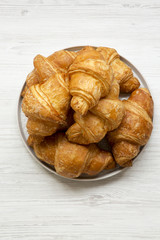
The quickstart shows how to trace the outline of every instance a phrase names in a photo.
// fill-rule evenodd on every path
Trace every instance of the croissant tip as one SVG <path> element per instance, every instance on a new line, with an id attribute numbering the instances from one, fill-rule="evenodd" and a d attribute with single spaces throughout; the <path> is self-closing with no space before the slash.
<path id="1" fill-rule="evenodd" d="M 146 88 L 140 88 L 141 90 L 149 94 L 150 94 L 149 90 Z"/>
<path id="2" fill-rule="evenodd" d="M 30 134 L 27 140 L 28 145 L 33 148 L 34 144 L 33 139 L 31 135 Z"/>
<path id="3" fill-rule="evenodd" d="M 116 165 L 115 161 L 111 161 L 106 167 L 105 169 L 110 170 L 110 169 L 114 169 L 116 166 Z"/>
<path id="4" fill-rule="evenodd" d="M 132 160 L 128 161 L 122 165 L 120 166 L 124 168 L 127 167 L 132 167 L 132 161 L 130 161 Z"/>
<path id="5" fill-rule="evenodd" d="M 77 112 L 82 115 L 86 115 L 86 114 L 88 110 L 88 105 L 86 101 L 82 98 L 80 97 L 74 96 L 71 101 L 71 106 L 74 111 Z"/>
<path id="6" fill-rule="evenodd" d="M 66 134 L 67 139 L 71 142 L 76 142 L 79 137 L 79 131 L 77 131 L 77 125 L 79 124 L 74 123 L 76 124 L 74 124 L 67 130 L 65 134 Z"/>

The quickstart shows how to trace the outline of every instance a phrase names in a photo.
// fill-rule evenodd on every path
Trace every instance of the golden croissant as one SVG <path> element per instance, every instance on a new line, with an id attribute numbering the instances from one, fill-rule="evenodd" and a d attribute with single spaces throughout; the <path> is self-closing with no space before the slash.
<path id="1" fill-rule="evenodd" d="M 112 48 L 100 47 L 98 47 L 97 50 L 99 52 L 104 56 L 104 58 L 106 61 L 112 68 L 114 75 L 114 76 L 120 85 L 120 91 L 124 93 L 130 93 L 139 88 L 140 84 L 137 78 L 134 77 L 131 68 L 124 63 L 124 62 L 120 60 L 120 57 L 116 50 Z"/>
<path id="2" fill-rule="evenodd" d="M 37 55 L 34 59 L 34 70 L 30 73 L 28 75 L 26 81 L 26 85 L 22 93 L 23 98 L 28 88 L 35 84 L 42 82 L 43 82 L 49 78 L 52 75 L 60 71 L 64 73 L 67 73 L 69 66 L 71 65 L 77 54 L 76 52 L 69 51 L 65 50 L 61 50 L 54 53 L 48 57 L 47 58 L 42 56 L 43 55 Z"/>
<path id="3" fill-rule="evenodd" d="M 125 115 L 120 125 L 117 129 L 112 132 L 108 133 L 108 139 L 112 146 L 113 155 L 116 161 L 119 165 L 123 167 L 132 165 L 132 159 L 138 155 L 141 146 L 144 146 L 147 142 L 150 136 L 152 131 L 153 101 L 151 96 L 148 90 L 144 88 L 139 88 L 141 89 L 136 90 L 132 93 L 128 99 L 123 101 L 125 108 Z"/>
<path id="4" fill-rule="evenodd" d="M 70 94 L 73 96 L 71 102 L 71 106 L 74 110 L 82 115 L 86 114 L 88 110 L 95 106 L 98 102 L 100 98 L 105 97 L 109 92 L 111 84 L 113 79 L 113 75 L 111 67 L 107 64 L 102 55 L 93 48 L 91 47 L 86 47 L 79 51 L 77 56 L 72 64 L 69 68 L 70 84 L 69 86 L 70 90 Z"/>
<path id="5" fill-rule="evenodd" d="M 74 118 L 75 122 L 67 131 L 66 134 L 69 141 L 81 144 L 85 144 L 96 143 L 100 141 L 105 136 L 108 131 L 111 131 L 118 127 L 120 124 L 124 115 L 124 107 L 122 101 L 118 100 L 119 94 L 119 85 L 116 80 L 114 80 L 109 94 L 106 98 L 100 100 L 98 104 L 93 108 L 84 116 L 81 115 L 77 113 L 74 114 Z"/>
<path id="6" fill-rule="evenodd" d="M 56 74 L 51 76 L 46 82 L 39 84 L 34 85 L 29 88 L 26 93 L 22 103 L 22 109 L 25 114 L 28 118 L 27 127 L 28 132 L 30 135 L 45 136 L 51 135 L 57 131 L 58 129 L 62 129 L 67 126 L 67 116 L 70 105 L 69 106 L 71 97 L 69 91 L 68 84 L 68 78 L 65 74 L 61 73 Z"/>
<path id="7" fill-rule="evenodd" d="M 39 144 L 33 144 L 33 146 L 35 153 L 39 159 L 55 167 L 56 172 L 61 175 L 70 178 L 77 178 L 83 173 L 90 175 L 96 175 L 104 169 L 111 169 L 115 167 L 115 162 L 111 154 L 111 153 L 100 150 L 97 146 L 93 144 L 86 146 L 70 143 L 66 138 L 64 133 L 57 133 L 49 137 L 45 137 L 44 141 Z"/>

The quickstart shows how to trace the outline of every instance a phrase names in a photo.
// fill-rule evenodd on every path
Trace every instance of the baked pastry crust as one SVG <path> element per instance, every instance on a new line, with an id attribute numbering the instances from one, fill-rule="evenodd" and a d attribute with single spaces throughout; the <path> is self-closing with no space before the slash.
<path id="1" fill-rule="evenodd" d="M 90 110 L 85 116 L 80 115 L 79 113 L 75 113 L 74 116 L 75 123 L 67 130 L 66 134 L 69 141 L 81 144 L 86 144 L 95 143 L 99 142 L 102 138 L 104 138 L 107 132 L 116 129 L 120 124 L 123 118 L 124 114 L 124 107 L 122 101 L 118 100 L 119 94 L 119 85 L 115 79 L 112 84 L 110 92 L 106 98 L 101 99 L 97 105 L 91 109 Z"/>
<path id="2" fill-rule="evenodd" d="M 121 60 L 119 55 L 116 50 L 112 48 L 103 47 L 99 47 L 98 46 L 97 51 L 101 53 L 106 61 L 112 68 L 115 79 L 117 80 L 120 85 L 120 91 L 123 93 L 130 93 L 139 88 L 140 84 L 137 78 L 134 77 L 131 68 L 128 66 Z"/>
<path id="3" fill-rule="evenodd" d="M 22 109 L 25 114 L 28 118 L 27 126 L 28 132 L 31 135 L 43 136 L 48 136 L 54 134 L 57 130 L 64 129 L 68 125 L 67 121 L 67 117 L 68 111 L 70 107 L 70 99 L 71 97 L 69 91 L 68 85 L 69 85 L 68 81 L 68 77 L 63 73 L 58 73 L 51 76 L 46 82 L 39 84 L 34 85 L 29 88 L 26 93 L 22 103 Z"/>
<path id="4" fill-rule="evenodd" d="M 100 150 L 95 144 L 93 144 L 86 146 L 81 145 L 69 142 L 66 137 L 64 133 L 56 133 L 55 135 L 45 138 L 44 141 L 39 144 L 34 144 L 33 146 L 35 153 L 39 159 L 55 167 L 57 173 L 63 176 L 70 178 L 74 178 L 78 177 L 83 173 L 87 174 L 91 176 L 96 175 L 104 169 L 111 169 L 115 167 L 115 162 L 111 154 L 111 153 Z"/>
<path id="5" fill-rule="evenodd" d="M 123 101 L 125 108 L 125 115 L 119 127 L 115 130 L 107 135 L 109 141 L 112 145 L 112 151 L 115 159 L 117 163 L 121 166 L 128 166 L 132 164 L 132 159 L 140 152 L 140 147 L 145 145 L 150 137 L 152 130 L 153 126 L 152 122 L 153 110 L 153 101 L 151 96 L 149 92 L 146 88 L 141 88 L 134 91 L 130 96 L 128 100 Z"/>
<path id="6" fill-rule="evenodd" d="M 77 55 L 77 52 L 74 52 L 65 50 L 62 50 L 58 51 L 53 53 L 53 54 L 46 58 L 41 55 L 37 55 L 34 59 L 33 64 L 34 62 L 34 68 L 31 73 L 29 73 L 26 79 L 26 85 L 22 93 L 22 97 L 24 97 L 25 93 L 26 93 L 27 89 L 33 85 L 46 81 L 47 79 L 56 73 L 60 71 L 60 72 L 67 73 L 69 67 L 73 62 L 73 61 Z"/>
<path id="7" fill-rule="evenodd" d="M 70 84 L 69 88 L 70 90 L 70 94 L 73 96 L 71 101 L 71 105 L 72 109 L 82 115 L 86 114 L 88 110 L 95 106 L 101 98 L 106 96 L 109 92 L 113 79 L 113 75 L 111 67 L 107 64 L 102 55 L 93 48 L 91 47 L 85 47 L 81 50 L 80 50 L 77 56 L 72 64 L 69 68 Z"/>

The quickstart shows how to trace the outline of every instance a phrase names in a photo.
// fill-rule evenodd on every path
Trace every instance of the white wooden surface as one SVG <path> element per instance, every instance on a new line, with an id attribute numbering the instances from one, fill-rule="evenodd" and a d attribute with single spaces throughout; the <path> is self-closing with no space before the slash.
<path id="1" fill-rule="evenodd" d="M 44 240 L 103 239 L 111 240 L 120 239 L 160 239 L 160 108 L 160 0 L 135 0 L 131 1 L 125 0 L 89 0 L 85 1 L 81 0 L 70 1 L 60 0 L 15 0 L 0 0 L 0 125 L 0 239 L 5 240 L 15 239 L 34 240 Z M 32 68 L 32 59 L 38 52 L 46 56 L 57 50 L 72 46 L 88 44 L 98 46 L 110 46 L 116 48 L 120 54 L 135 64 L 147 80 L 155 103 L 154 128 L 153 133 L 147 147 L 137 162 L 122 174 L 109 180 L 90 183 L 83 183 L 63 180 L 49 173 L 32 160 L 24 146 L 19 134 L 16 119 L 17 103 L 19 92 L 27 74 Z"/>

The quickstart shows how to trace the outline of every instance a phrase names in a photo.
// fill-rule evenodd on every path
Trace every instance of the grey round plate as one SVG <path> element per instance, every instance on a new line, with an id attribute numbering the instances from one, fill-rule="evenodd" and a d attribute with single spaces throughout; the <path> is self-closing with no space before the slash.
<path id="1" fill-rule="evenodd" d="M 54 174 L 63 178 L 66 178 L 62 176 L 58 174 L 57 174 L 53 166 L 50 165 L 39 160 L 36 156 L 32 148 L 28 146 L 27 142 L 28 134 L 26 129 L 26 125 L 27 119 L 23 113 L 21 109 L 22 100 L 21 93 L 23 90 L 25 86 L 25 82 L 20 93 L 20 94 L 18 102 L 18 110 L 17 114 L 18 120 L 18 124 L 21 136 L 25 146 L 29 152 L 32 157 L 42 166 L 46 169 Z M 70 180 L 77 181 L 95 181 L 104 179 L 109 178 L 120 173 L 126 169 L 126 168 L 117 167 L 111 171 L 107 171 L 105 170 L 103 171 L 99 174 L 93 177 L 90 177 L 86 175 L 81 175 L 79 178 L 73 179 Z M 121 60 L 127 64 L 132 70 L 134 74 L 139 80 L 141 84 L 141 87 L 144 87 L 148 89 L 148 86 L 145 80 L 142 75 L 133 64 L 131 64 L 128 60 L 121 56 Z M 65 49 L 65 50 L 72 51 L 77 51 L 84 47 L 85 46 L 75 46 L 77 47 L 73 47 Z M 126 95 L 120 95 L 120 98 L 123 99 L 128 97 L 128 95 L 124 94 Z M 138 155 L 134 160 L 134 161 L 138 158 L 139 154 L 142 152 L 142 148 L 140 152 Z M 103 149 L 103 139 L 101 144 L 102 146 Z"/>

